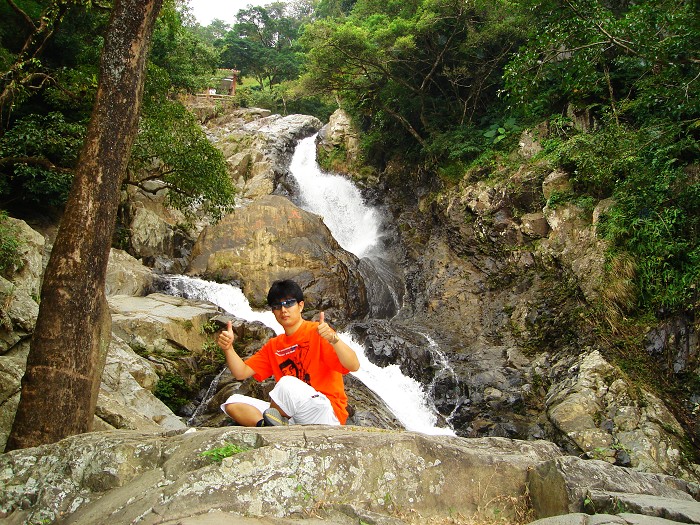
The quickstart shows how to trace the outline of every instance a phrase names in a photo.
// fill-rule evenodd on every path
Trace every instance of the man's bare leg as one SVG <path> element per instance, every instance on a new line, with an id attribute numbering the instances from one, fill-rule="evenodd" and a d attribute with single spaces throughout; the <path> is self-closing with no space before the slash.
<path id="1" fill-rule="evenodd" d="M 262 412 L 253 406 L 245 403 L 230 403 L 225 406 L 226 413 L 240 425 L 248 427 L 255 427 L 259 421 L 263 419 Z"/>

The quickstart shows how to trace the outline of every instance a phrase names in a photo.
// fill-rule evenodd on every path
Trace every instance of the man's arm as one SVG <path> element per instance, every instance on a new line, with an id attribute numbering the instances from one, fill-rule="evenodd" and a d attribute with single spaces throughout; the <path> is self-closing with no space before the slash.
<path id="1" fill-rule="evenodd" d="M 236 352 L 233 347 L 234 338 L 235 338 L 232 328 L 232 323 L 228 320 L 227 328 L 221 331 L 217 337 L 217 343 L 224 353 L 228 367 L 234 377 L 238 380 L 244 380 L 254 375 L 255 371 L 249 366 L 245 364 L 241 358 Z"/>
<path id="2" fill-rule="evenodd" d="M 339 338 L 336 331 L 331 328 L 325 321 L 324 312 L 321 312 L 319 319 L 318 334 L 332 345 L 341 364 L 348 370 L 353 372 L 358 370 L 360 366 L 357 356 L 354 350 Z"/>

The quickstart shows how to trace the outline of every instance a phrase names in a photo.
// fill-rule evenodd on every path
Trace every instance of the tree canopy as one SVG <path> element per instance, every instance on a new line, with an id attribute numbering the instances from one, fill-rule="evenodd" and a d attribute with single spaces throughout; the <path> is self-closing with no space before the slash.
<path id="1" fill-rule="evenodd" d="M 31 205 L 41 209 L 60 208 L 65 203 L 95 97 L 99 57 L 110 9 L 95 2 L 56 0 L 48 3 L 25 1 L 0 3 L 0 45 L 0 58 L 6 71 L 0 80 L 0 201 L 5 209 Z M 190 203 L 201 200 L 210 204 L 209 208 L 215 217 L 232 205 L 233 191 L 221 154 L 206 138 L 199 124 L 177 99 L 178 94 L 200 91 L 209 83 L 219 57 L 215 49 L 185 26 L 174 2 L 165 5 L 157 21 L 150 50 L 145 102 L 140 121 L 140 131 L 126 184 L 141 185 L 155 173 L 142 171 L 147 159 L 158 158 L 161 164 L 159 172 L 171 190 L 171 204 L 187 210 Z"/>
<path id="2" fill-rule="evenodd" d="M 245 75 L 253 76 L 258 82 L 261 88 L 271 87 L 284 81 L 295 79 L 299 74 L 300 60 L 294 47 L 299 34 L 301 20 L 286 15 L 286 5 L 282 2 L 276 2 L 265 7 L 259 6 L 252 6 L 238 12 L 237 22 L 223 40 L 220 63 L 221 67 L 240 70 Z"/>

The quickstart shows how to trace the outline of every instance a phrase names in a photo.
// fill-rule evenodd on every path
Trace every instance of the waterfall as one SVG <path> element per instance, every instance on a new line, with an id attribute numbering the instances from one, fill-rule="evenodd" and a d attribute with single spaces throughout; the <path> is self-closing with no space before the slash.
<path id="1" fill-rule="evenodd" d="M 380 240 L 381 218 L 376 210 L 366 205 L 357 187 L 346 177 L 322 172 L 316 162 L 315 135 L 300 141 L 295 150 L 290 166 L 290 172 L 298 183 L 302 208 L 321 216 L 324 222 L 342 248 L 360 258 L 371 255 L 377 247 Z"/>
<path id="2" fill-rule="evenodd" d="M 433 398 L 436 398 L 435 393 L 441 380 L 446 379 L 453 384 L 458 384 L 459 380 L 455 371 L 451 365 L 447 356 L 440 348 L 438 344 L 427 334 L 421 333 L 428 343 L 433 359 L 434 367 L 439 370 L 435 375 L 431 383 L 428 387 L 428 391 Z M 461 403 L 455 398 L 455 406 L 450 415 L 446 417 L 446 421 L 450 424 Z"/>
<path id="3" fill-rule="evenodd" d="M 376 318 L 393 317 L 400 307 L 403 296 L 403 281 L 397 276 L 398 271 L 386 258 L 381 244 L 382 236 L 382 218 L 379 212 L 365 203 L 359 190 L 347 177 L 323 172 L 317 164 L 315 143 L 317 134 L 299 141 L 290 164 L 290 172 L 298 184 L 301 208 L 320 216 L 340 246 L 360 259 L 359 271 L 366 285 L 370 307 L 370 316 Z"/>
<path id="4" fill-rule="evenodd" d="M 351 334 L 340 332 L 341 337 L 356 351 L 360 364 L 360 370 L 351 373 L 383 399 L 397 418 L 407 429 L 428 434 L 444 434 L 455 435 L 451 429 L 436 426 L 438 418 L 422 385 L 409 377 L 404 376 L 397 365 L 390 365 L 383 368 L 371 363 L 365 354 L 364 348 L 353 339 Z M 241 290 L 233 286 L 181 275 L 168 275 L 160 277 L 164 292 L 170 295 L 212 302 L 234 316 L 250 322 L 259 321 L 271 328 L 278 334 L 282 332 L 281 326 L 277 323 L 271 311 L 253 310 Z"/>
<path id="5" fill-rule="evenodd" d="M 427 434 L 455 435 L 454 431 L 450 428 L 436 426 L 438 418 L 435 410 L 422 384 L 415 380 L 404 375 L 398 365 L 390 365 L 382 368 L 372 363 L 366 356 L 364 348 L 352 338 L 350 334 L 342 333 L 344 341 L 348 343 L 355 351 L 360 362 L 360 369 L 352 374 L 365 384 L 369 388 L 382 398 L 406 429 Z"/>
<path id="6" fill-rule="evenodd" d="M 216 392 L 222 376 L 226 370 L 226 368 L 222 368 L 212 381 L 209 386 L 200 403 L 186 422 L 186 426 L 195 426 L 199 416 L 204 412 L 207 406 L 206 400 L 210 399 Z"/>

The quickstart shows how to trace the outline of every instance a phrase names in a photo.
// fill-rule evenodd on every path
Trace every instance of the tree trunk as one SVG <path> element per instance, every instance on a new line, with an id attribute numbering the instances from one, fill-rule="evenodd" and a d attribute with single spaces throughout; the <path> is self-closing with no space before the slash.
<path id="1" fill-rule="evenodd" d="M 81 152 L 73 184 L 44 277 L 39 314 L 31 345 L 18 408 L 5 450 L 30 447 L 57 441 L 67 436 L 91 430 L 105 356 L 111 339 L 111 322 L 104 290 L 107 264 L 119 201 L 120 190 L 137 127 L 143 92 L 146 58 L 155 21 L 163 0 L 116 0 L 114 6 L 102 56 L 98 92 L 85 143 Z"/>

